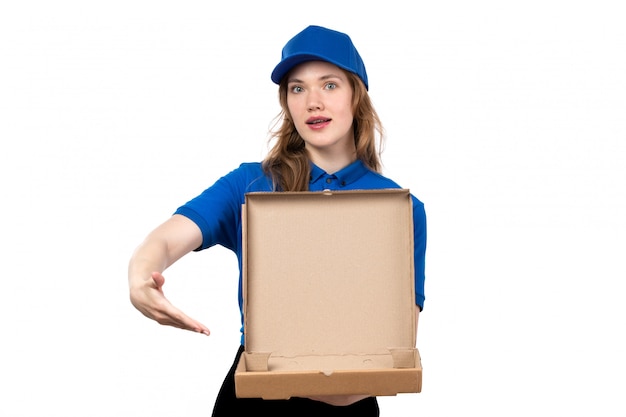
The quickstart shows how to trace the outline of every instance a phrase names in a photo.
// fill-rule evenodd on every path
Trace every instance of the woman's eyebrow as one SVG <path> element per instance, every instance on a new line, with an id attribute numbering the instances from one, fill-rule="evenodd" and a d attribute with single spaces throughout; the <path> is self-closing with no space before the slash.
<path id="1" fill-rule="evenodd" d="M 341 79 L 341 77 L 342 76 L 331 73 L 330 74 L 324 75 L 318 78 L 318 80 L 324 81 L 330 79 Z M 287 83 L 303 83 L 303 81 L 297 78 L 289 78 Z"/>

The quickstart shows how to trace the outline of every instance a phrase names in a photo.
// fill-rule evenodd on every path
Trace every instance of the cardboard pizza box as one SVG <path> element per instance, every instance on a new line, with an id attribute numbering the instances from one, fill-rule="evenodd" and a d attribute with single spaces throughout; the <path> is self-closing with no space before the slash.
<path id="1" fill-rule="evenodd" d="M 322 395 L 363 394 L 381 396 L 421 392 L 422 378 L 421 359 L 416 344 L 412 203 L 408 189 L 387 189 L 381 190 L 305 192 L 248 193 L 243 208 L 243 275 L 245 348 L 235 372 L 236 395 L 242 398 L 282 399 Z"/>

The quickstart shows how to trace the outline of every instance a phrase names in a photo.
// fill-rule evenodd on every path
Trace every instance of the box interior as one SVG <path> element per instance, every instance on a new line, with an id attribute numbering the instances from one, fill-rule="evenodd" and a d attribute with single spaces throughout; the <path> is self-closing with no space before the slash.
<path id="1" fill-rule="evenodd" d="M 244 295 L 245 371 L 318 371 L 328 375 L 338 370 L 414 368 L 419 366 L 419 355 L 416 350 L 413 251 L 412 205 L 408 189 L 370 191 L 253 193 L 247 195 L 243 209 L 244 233 Z"/>

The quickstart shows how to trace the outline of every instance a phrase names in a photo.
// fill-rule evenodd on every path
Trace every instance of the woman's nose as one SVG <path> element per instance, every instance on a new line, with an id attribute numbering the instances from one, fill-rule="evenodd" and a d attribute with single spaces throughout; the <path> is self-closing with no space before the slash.
<path id="1" fill-rule="evenodd" d="M 319 110 L 323 108 L 323 105 L 321 100 L 318 94 L 312 93 L 308 95 L 308 99 L 307 106 L 308 111 L 314 111 Z"/>

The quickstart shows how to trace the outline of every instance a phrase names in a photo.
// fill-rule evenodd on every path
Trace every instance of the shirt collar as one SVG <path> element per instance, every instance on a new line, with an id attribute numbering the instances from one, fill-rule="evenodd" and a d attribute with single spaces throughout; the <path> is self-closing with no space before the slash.
<path id="1" fill-rule="evenodd" d="M 344 168 L 331 175 L 337 178 L 339 184 L 348 185 L 354 182 L 370 171 L 369 170 L 360 159 L 358 159 Z M 315 184 L 321 181 L 326 177 L 330 175 L 318 166 L 311 162 L 311 169 L 310 184 Z"/>

